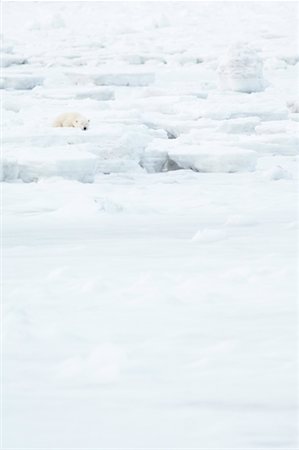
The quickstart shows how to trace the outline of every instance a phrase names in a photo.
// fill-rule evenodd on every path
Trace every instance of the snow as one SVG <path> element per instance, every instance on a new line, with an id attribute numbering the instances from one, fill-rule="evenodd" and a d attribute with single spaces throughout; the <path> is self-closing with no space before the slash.
<path id="1" fill-rule="evenodd" d="M 275 166 L 267 171 L 263 174 L 273 180 L 287 179 L 292 178 L 292 176 L 289 171 L 280 166 Z"/>
<path id="2" fill-rule="evenodd" d="M 48 90 L 35 88 L 33 94 L 39 98 L 62 99 L 91 99 L 95 100 L 100 101 L 114 100 L 115 97 L 114 92 L 112 89 L 100 87 L 96 87 L 92 86 L 88 88 L 79 88 L 75 86 L 72 88 L 64 87 L 60 89 L 55 88 L 55 89 L 49 87 Z"/>
<path id="3" fill-rule="evenodd" d="M 6 54 L 2 55 L 0 62 L 0 67 L 8 67 L 12 65 L 20 65 L 25 64 L 28 62 L 25 58 L 15 55 L 7 54 L 5 55 Z"/>
<path id="4" fill-rule="evenodd" d="M 288 101 L 287 104 L 287 106 L 291 113 L 299 113 L 299 102 L 297 101 Z"/>
<path id="5" fill-rule="evenodd" d="M 43 78 L 38 76 L 34 76 L 30 74 L 24 73 L 22 74 L 5 76 L 1 81 L 1 89 L 6 89 L 27 90 L 31 90 L 35 87 L 42 84 L 43 82 Z"/>
<path id="6" fill-rule="evenodd" d="M 3 100 L 2 167 L 1 173 L 3 200 L 3 448 L 171 448 L 294 449 L 298 447 L 297 399 L 298 379 L 297 311 L 298 291 L 298 98 L 298 4 L 291 2 L 25 2 L 4 2 L 1 90 Z M 90 119 L 89 130 L 51 127 L 58 114 L 74 110 Z"/>
<path id="7" fill-rule="evenodd" d="M 257 51 L 251 48 L 245 43 L 238 43 L 228 49 L 224 56 L 220 58 L 217 70 L 219 77 L 219 84 L 221 89 L 247 93 L 258 92 L 264 90 L 266 83 L 263 76 L 263 63 Z"/>
<path id="8" fill-rule="evenodd" d="M 124 73 L 120 70 L 119 74 L 117 68 L 114 73 L 106 73 L 102 71 L 94 74 L 90 73 L 76 73 L 70 72 L 66 74 L 75 84 L 83 84 L 92 82 L 97 86 L 138 86 L 147 86 L 154 83 L 155 78 L 153 73 L 140 72 L 140 71 L 137 72 L 129 70 Z"/>
<path id="9" fill-rule="evenodd" d="M 27 148 L 14 151 L 12 158 L 3 159 L 3 166 L 2 181 L 13 181 L 20 179 L 26 182 L 37 181 L 41 178 L 54 176 L 58 176 L 69 179 L 74 179 L 80 181 L 93 181 L 96 171 L 97 157 L 91 153 L 85 152 L 81 152 L 76 149 L 67 149 L 63 147 L 56 146 L 48 152 L 43 149 L 34 148 L 31 151 Z"/>
<path id="10" fill-rule="evenodd" d="M 67 383 L 75 384 L 79 383 L 80 385 L 94 383 L 111 383 L 118 381 L 120 377 L 120 371 L 126 360 L 125 353 L 117 346 L 110 344 L 104 344 L 95 348 L 94 348 L 90 354 L 79 357 L 75 356 L 64 361 L 57 370 L 57 376 L 62 379 L 66 380 Z"/>
<path id="11" fill-rule="evenodd" d="M 257 156 L 256 152 L 238 147 L 230 146 L 217 143 L 212 144 L 205 142 L 196 144 L 189 144 L 181 143 L 181 139 L 172 140 L 168 141 L 159 139 L 155 139 L 146 147 L 146 158 L 142 160 L 142 166 L 146 168 L 149 164 L 149 171 L 161 171 L 157 158 L 161 161 L 162 165 L 165 164 L 166 160 L 170 160 L 175 163 L 177 168 L 186 169 L 192 169 L 201 172 L 226 172 L 231 173 L 235 172 L 250 171 L 254 170 L 256 165 Z M 155 165 L 156 170 L 152 169 Z"/>
<path id="12" fill-rule="evenodd" d="M 193 241 L 202 242 L 206 242 L 208 243 L 218 241 L 224 239 L 228 238 L 227 237 L 226 233 L 221 230 L 207 229 L 202 229 L 204 230 L 199 230 L 194 236 L 192 239 Z"/>

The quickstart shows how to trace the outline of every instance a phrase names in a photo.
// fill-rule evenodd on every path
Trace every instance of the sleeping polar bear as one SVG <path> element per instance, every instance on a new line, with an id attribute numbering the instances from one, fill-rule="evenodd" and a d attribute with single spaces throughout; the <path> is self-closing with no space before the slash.
<path id="1" fill-rule="evenodd" d="M 75 112 L 67 112 L 58 116 L 55 120 L 53 124 L 54 127 L 73 127 L 80 128 L 83 130 L 87 130 L 89 126 L 90 121 L 80 114 Z"/>

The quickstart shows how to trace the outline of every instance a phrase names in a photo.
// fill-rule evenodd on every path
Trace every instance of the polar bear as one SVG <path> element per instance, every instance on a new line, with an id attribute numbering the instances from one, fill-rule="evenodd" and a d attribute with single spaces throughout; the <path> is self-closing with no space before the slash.
<path id="1" fill-rule="evenodd" d="M 90 120 L 89 120 L 80 114 L 75 112 L 67 112 L 58 116 L 55 120 L 53 124 L 54 127 L 73 127 L 80 128 L 83 130 L 87 130 L 89 127 Z"/>

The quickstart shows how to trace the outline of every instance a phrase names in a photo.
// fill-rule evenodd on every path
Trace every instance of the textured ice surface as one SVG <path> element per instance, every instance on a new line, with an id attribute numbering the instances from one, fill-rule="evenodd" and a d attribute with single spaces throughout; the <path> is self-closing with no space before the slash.
<path id="1" fill-rule="evenodd" d="M 298 449 L 297 391 L 298 387 L 297 303 L 298 229 L 298 113 L 288 102 L 297 102 L 298 66 L 298 4 L 291 2 L 3 2 L 3 112 L 2 160 L 3 166 L 3 263 L 2 374 L 3 448 L 89 448 L 172 449 L 177 448 Z M 91 120 L 88 132 L 72 128 L 57 129 L 50 127 L 57 114 L 75 110 Z M 225 62 L 224 91 L 219 85 L 218 62 L 240 40 L 249 43 Z"/>
<path id="2" fill-rule="evenodd" d="M 71 148 L 56 146 L 49 151 L 43 149 L 33 148 L 32 150 L 24 147 L 14 151 L 11 157 L 3 158 L 2 165 L 2 181 L 15 181 L 19 179 L 25 182 L 37 181 L 41 178 L 55 176 L 86 182 L 87 181 L 92 182 L 96 173 L 97 157 L 91 153 L 79 151 L 75 148 Z"/>
<path id="3" fill-rule="evenodd" d="M 220 88 L 240 92 L 249 93 L 262 91 L 267 86 L 263 76 L 263 63 L 261 58 L 255 50 L 243 43 L 238 43 L 227 50 L 224 55 L 220 58 L 217 70 L 219 79 Z"/>

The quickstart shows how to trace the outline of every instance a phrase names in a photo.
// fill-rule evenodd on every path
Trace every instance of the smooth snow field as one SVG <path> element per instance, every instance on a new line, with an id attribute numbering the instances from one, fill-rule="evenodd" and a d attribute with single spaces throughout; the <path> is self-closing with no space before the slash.
<path id="1" fill-rule="evenodd" d="M 157 450 L 218 449 L 298 449 L 298 310 L 298 168 L 299 82 L 298 2 L 67 2 L 8 2 L 3 4 L 2 67 L 1 81 L 3 131 L 2 142 L 3 255 L 2 376 L 2 449 L 153 449 Z M 63 112 L 78 112 L 90 120 L 90 129 L 52 127 L 54 119 Z"/>

